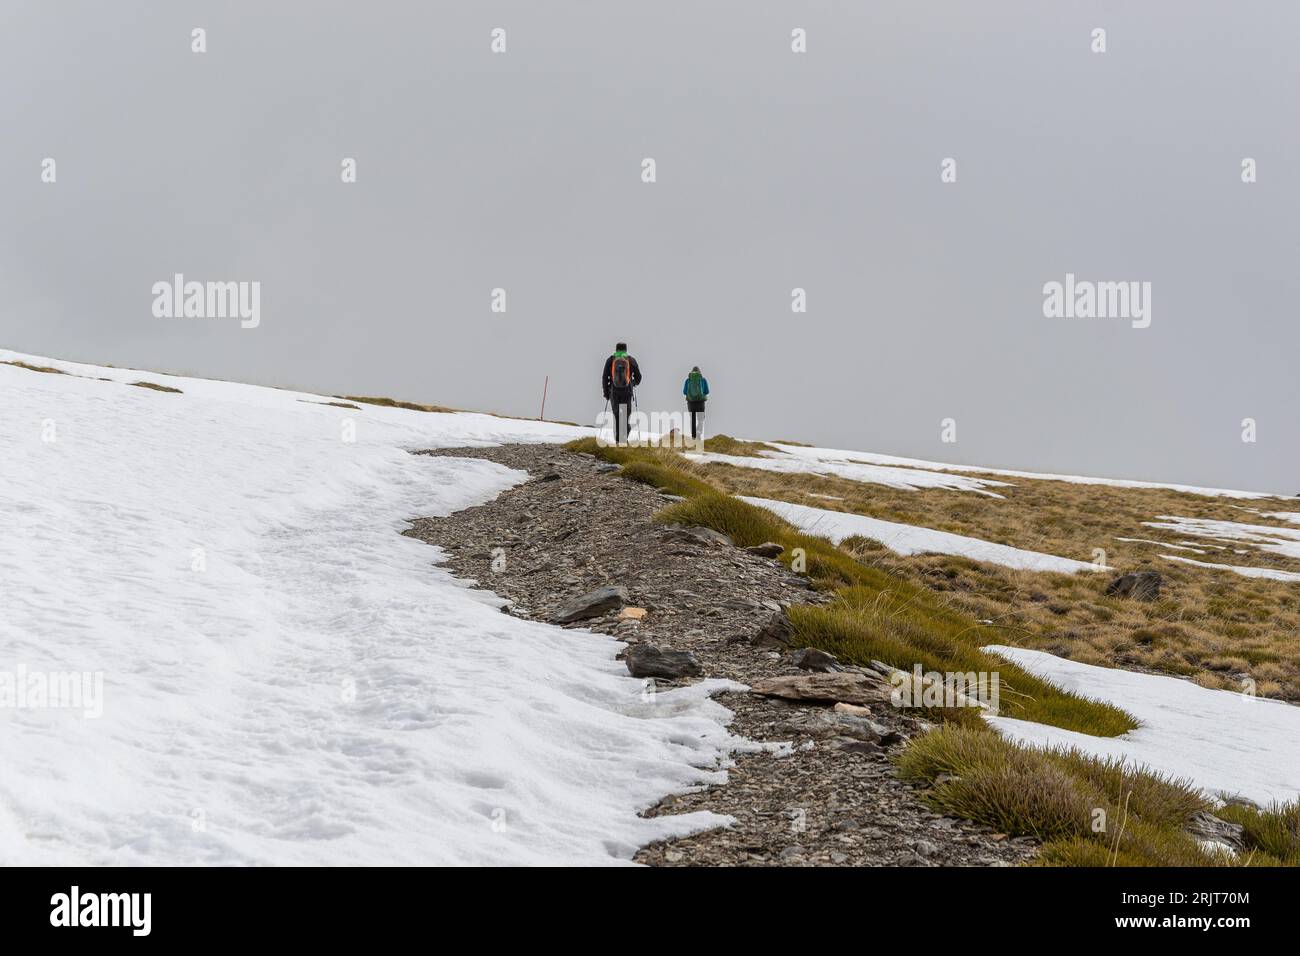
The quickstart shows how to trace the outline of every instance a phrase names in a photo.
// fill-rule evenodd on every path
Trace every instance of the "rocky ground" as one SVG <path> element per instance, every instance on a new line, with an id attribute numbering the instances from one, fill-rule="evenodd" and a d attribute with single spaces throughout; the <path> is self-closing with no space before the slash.
<path id="1" fill-rule="evenodd" d="M 450 570 L 512 601 L 509 613 L 614 635 L 628 644 L 624 656 L 632 673 L 665 688 L 704 678 L 727 678 L 784 696 L 729 692 L 718 699 L 735 713 L 731 731 L 750 740 L 790 745 L 736 756 L 727 784 L 669 797 L 646 812 L 651 815 L 707 809 L 736 818 L 735 825 L 644 847 L 636 860 L 653 865 L 1008 865 L 1031 858 L 1035 844 L 933 813 L 922 804 L 919 791 L 895 777 L 889 754 L 923 729 L 919 721 L 889 705 L 880 675 L 860 667 L 824 672 L 836 664 L 791 646 L 783 606 L 826 600 L 773 557 L 740 549 L 708 529 L 669 527 L 651 520 L 671 500 L 645 485 L 617 477 L 617 467 L 552 446 L 517 445 L 424 452 L 487 459 L 530 472 L 531 479 L 487 504 L 443 518 L 418 518 L 407 533 L 447 550 Z M 788 699 L 802 694 L 842 701 Z"/>

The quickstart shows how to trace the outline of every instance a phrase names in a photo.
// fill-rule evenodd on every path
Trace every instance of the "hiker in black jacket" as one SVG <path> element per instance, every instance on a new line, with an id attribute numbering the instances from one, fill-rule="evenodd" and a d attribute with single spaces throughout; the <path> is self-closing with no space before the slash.
<path id="1" fill-rule="evenodd" d="M 632 406 L 634 388 L 641 383 L 642 377 L 637 360 L 628 354 L 626 343 L 616 343 L 615 352 L 605 361 L 602 371 L 602 385 L 604 397 L 612 403 L 614 419 L 614 437 L 616 446 L 627 442 L 625 431 Z"/>

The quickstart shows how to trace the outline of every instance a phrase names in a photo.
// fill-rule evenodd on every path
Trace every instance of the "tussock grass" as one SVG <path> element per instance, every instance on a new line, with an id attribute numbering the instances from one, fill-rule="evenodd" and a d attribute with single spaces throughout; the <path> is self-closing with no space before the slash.
<path id="1" fill-rule="evenodd" d="M 1074 836 L 1087 827 L 1092 809 L 1099 801 L 1089 795 L 1068 774 L 1047 762 L 1033 767 L 1023 767 L 1014 762 L 975 767 L 965 775 L 940 783 L 927 798 L 934 807 L 948 814 L 977 821 L 1002 832 L 1032 836 L 1045 842 L 1055 838 Z"/>
<path id="2" fill-rule="evenodd" d="M 1187 866 L 1276 865 L 1279 857 L 1267 851 L 1236 856 L 1206 848 L 1184 828 L 1195 811 L 1209 809 L 1207 798 L 1188 784 L 1114 760 L 1099 760 L 1073 750 L 1038 750 L 1010 742 L 995 733 L 945 725 L 914 741 L 895 759 L 899 774 L 906 779 L 934 784 L 925 798 L 934 808 L 978 822 L 1012 835 L 1037 837 L 1045 842 L 1037 862 L 1046 865 L 1081 866 Z M 1275 822 L 1264 826 L 1272 834 Z"/>
<path id="3" fill-rule="evenodd" d="M 704 494 L 713 490 L 708 484 L 686 473 L 648 461 L 631 461 L 623 467 L 621 474 L 625 477 L 651 486 L 668 493 L 688 497 Z"/>
<path id="4" fill-rule="evenodd" d="M 1241 805 L 1230 805 L 1214 811 L 1219 818 L 1242 825 L 1247 845 L 1283 865 L 1300 867 L 1300 800 L 1286 804 L 1276 803 L 1263 810 Z"/>
<path id="5" fill-rule="evenodd" d="M 160 392 L 173 393 L 182 393 L 181 389 L 150 382 L 139 381 L 139 382 L 128 383 L 132 386 L 145 388 Z"/>
<path id="6" fill-rule="evenodd" d="M 1047 758 L 1074 775 L 1086 781 L 1113 806 L 1123 806 L 1127 800 L 1129 810 L 1147 823 L 1182 828 L 1197 811 L 1210 809 L 1208 799 L 1190 782 L 1136 767 L 1131 762 L 1116 758 L 1102 759 L 1090 757 L 1075 749 L 1047 751 Z"/>

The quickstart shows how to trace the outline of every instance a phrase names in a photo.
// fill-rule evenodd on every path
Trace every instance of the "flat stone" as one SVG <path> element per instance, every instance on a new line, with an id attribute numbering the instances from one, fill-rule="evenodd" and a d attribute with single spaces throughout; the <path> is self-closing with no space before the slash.
<path id="1" fill-rule="evenodd" d="M 753 683 L 750 688 L 753 693 L 790 700 L 803 700 L 835 703 L 842 702 L 861 705 L 878 702 L 888 698 L 888 688 L 879 682 L 864 675 L 845 672 L 820 674 L 813 673 L 764 679 Z"/>
<path id="2" fill-rule="evenodd" d="M 642 643 L 628 648 L 624 653 L 624 660 L 631 676 L 638 678 L 657 678 L 674 680 L 689 676 L 699 676 L 704 672 L 698 660 L 692 653 L 685 651 L 664 650 L 653 645 Z"/>
<path id="3" fill-rule="evenodd" d="M 601 587 L 578 597 L 564 604 L 556 613 L 552 619 L 557 623 L 567 623 L 599 616 L 611 611 L 620 609 L 627 604 L 630 598 L 626 588 L 619 585 Z"/>

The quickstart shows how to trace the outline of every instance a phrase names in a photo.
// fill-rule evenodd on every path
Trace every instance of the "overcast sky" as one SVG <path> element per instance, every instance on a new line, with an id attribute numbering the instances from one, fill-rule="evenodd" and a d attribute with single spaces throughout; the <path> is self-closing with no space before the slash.
<path id="1" fill-rule="evenodd" d="M 824 2 L 683 0 L 679 2 L 168 2 L 7 0 L 0 9 L 0 346 L 51 356 L 342 393 L 375 395 L 535 415 L 549 374 L 548 416 L 590 423 L 603 406 L 597 373 L 616 339 L 627 339 L 645 374 L 640 409 L 680 409 L 682 377 L 697 363 L 712 383 L 708 430 L 998 466 L 1300 492 L 1296 305 L 1300 300 L 1299 5 L 1291 2 Z M 155 318 L 151 286 L 180 271 L 187 279 L 261 282 L 261 326 L 242 330 L 237 320 Z M 1069 273 L 1085 280 L 1151 282 L 1151 320 L 1045 318 L 1043 285 Z M 207 29 L 207 53 L 191 53 L 192 28 Z M 357 159 L 357 183 L 341 182 L 342 158 Z M 807 314 L 791 313 L 793 288 L 807 290 Z M 507 53 L 490 51 L 492 28 L 506 29 Z M 807 30 L 807 53 L 791 52 L 792 29 Z M 495 287 L 507 290 L 507 313 L 489 310 Z M 1258 182 L 1242 183 L 1244 157 L 1257 160 Z M 957 160 L 957 182 L 940 182 L 944 158 Z M 56 159 L 57 182 L 40 181 L 44 158 Z M 642 183 L 643 158 L 656 160 L 657 182 Z M 1257 442 L 1242 442 L 1244 418 L 1257 422 Z M 1095 27 L 1106 29 L 1106 53 L 1092 52 Z M 945 418 L 956 420 L 956 443 L 941 441 Z"/>

